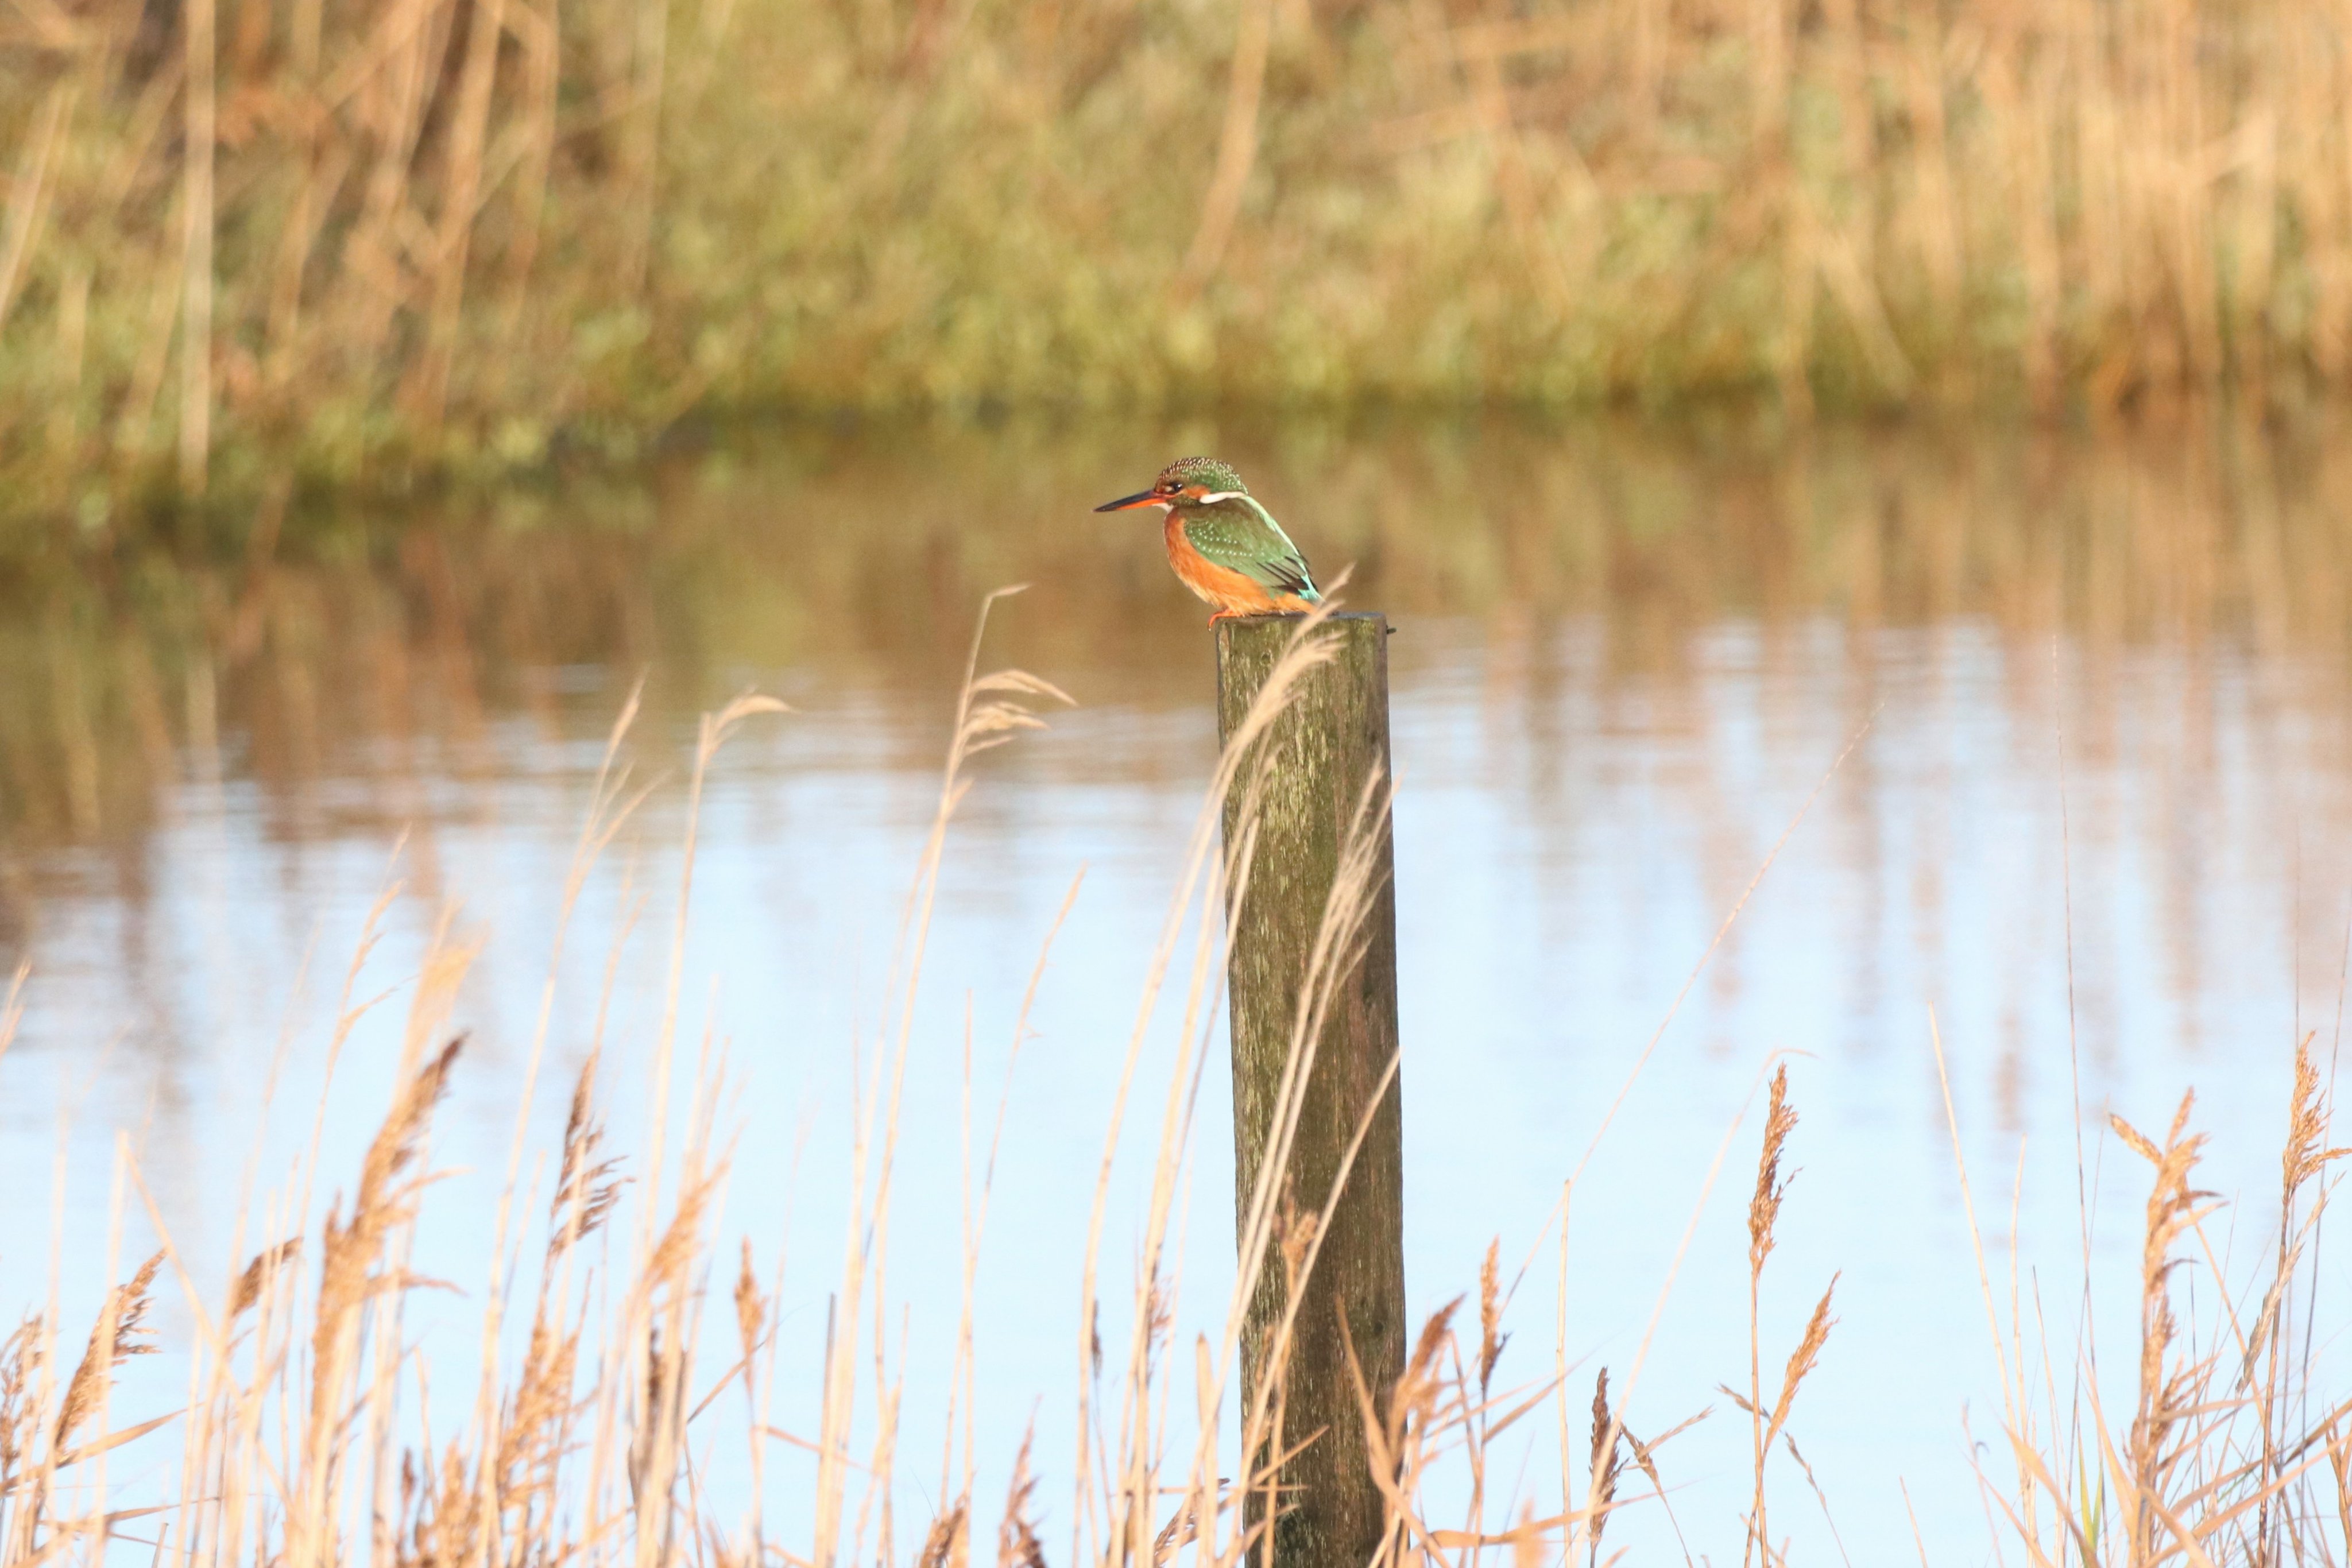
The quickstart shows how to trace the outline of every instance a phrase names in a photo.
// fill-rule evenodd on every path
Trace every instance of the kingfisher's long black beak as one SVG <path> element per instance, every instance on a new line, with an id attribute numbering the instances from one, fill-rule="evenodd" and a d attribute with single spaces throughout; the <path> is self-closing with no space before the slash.
<path id="1" fill-rule="evenodd" d="M 1160 502 L 1165 499 L 1154 490 L 1148 490 L 1101 505 L 1094 509 L 1099 514 L 1134 508 Z"/>

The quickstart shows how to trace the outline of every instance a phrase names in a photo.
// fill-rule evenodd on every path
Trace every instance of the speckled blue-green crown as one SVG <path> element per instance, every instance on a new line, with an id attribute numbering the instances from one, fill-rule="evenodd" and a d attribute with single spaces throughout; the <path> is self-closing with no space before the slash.
<path id="1" fill-rule="evenodd" d="M 1201 486 L 1213 492 L 1237 492 L 1247 495 L 1247 486 L 1231 466 L 1219 460 L 1206 456 L 1192 456 L 1180 459 L 1169 465 L 1160 476 L 1161 481 L 1171 481 L 1178 486 Z"/>

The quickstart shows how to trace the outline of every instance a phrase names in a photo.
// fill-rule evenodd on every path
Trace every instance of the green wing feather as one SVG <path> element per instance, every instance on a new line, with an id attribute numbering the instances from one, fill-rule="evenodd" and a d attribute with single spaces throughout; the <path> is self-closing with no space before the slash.
<path id="1" fill-rule="evenodd" d="M 1268 512 L 1252 497 L 1237 494 L 1207 506 L 1184 507 L 1183 530 L 1192 548 L 1212 563 L 1241 572 L 1269 590 L 1315 602 L 1320 599 L 1305 558 Z"/>

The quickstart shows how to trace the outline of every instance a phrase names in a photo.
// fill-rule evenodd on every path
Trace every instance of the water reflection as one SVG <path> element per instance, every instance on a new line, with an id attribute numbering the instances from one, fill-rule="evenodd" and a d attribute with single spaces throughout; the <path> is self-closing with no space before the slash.
<path id="1" fill-rule="evenodd" d="M 64 543 L 0 571 L 0 673 L 13 698 L 0 712 L 0 826 L 14 865 L 44 848 L 132 842 L 156 820 L 159 789 L 219 754 L 226 771 L 258 780 L 296 839 L 334 825 L 319 780 L 357 775 L 395 783 L 426 747 L 466 778 L 495 767 L 485 737 L 505 716 L 552 736 L 611 705 L 605 672 L 646 670 L 656 713 L 686 712 L 747 671 L 810 670 L 856 692 L 932 691 L 957 661 L 971 604 L 988 586 L 1026 579 L 1035 589 L 1009 633 L 1013 657 L 1085 676 L 1094 701 L 1178 707 L 1198 699 L 1200 647 L 1142 524 L 1089 517 L 1070 499 L 1172 446 L 1216 444 L 1296 517 L 1325 570 L 1353 564 L 1356 597 L 1400 614 L 1474 613 L 1486 631 L 1490 703 L 1543 706 L 1541 646 L 1564 621 L 1594 622 L 1603 679 L 1690 671 L 1696 631 L 1741 618 L 1773 625 L 1826 613 L 1853 631 L 1979 620 L 2011 638 L 2064 631 L 2088 649 L 2230 640 L 2257 653 L 2342 664 L 2351 462 L 2323 443 L 2215 426 L 2092 438 L 1840 430 L 1777 442 L 1751 430 L 1705 436 L 1616 423 L 1557 431 L 1491 426 L 1267 438 L 1204 427 L 1066 440 L 1035 433 L 784 437 L 754 454 L 679 460 L 642 480 L 589 482 L 491 504 L 332 518 L 256 519 L 243 555 Z M 2104 704 L 2093 703 L 2083 739 L 2103 745 Z M 21 923 L 30 891 L 17 876 L 8 907 Z"/>
<path id="2" fill-rule="evenodd" d="M 85 540 L 6 567 L 0 601 L 0 964 L 37 966 L 0 1138 L 0 1252 L 24 1259 L 48 1236 L 47 1070 L 76 1104 L 68 1234 L 100 1228 L 111 1130 L 133 1127 L 180 1219 L 221 1239 L 229 1200 L 205 1192 L 286 1036 L 308 1041 L 369 900 L 396 865 L 405 926 L 381 963 L 393 975 L 452 903 L 491 936 L 467 1009 L 482 1042 L 467 1162 L 496 1172 L 583 788 L 624 695 L 643 680 L 640 769 L 676 776 L 698 712 L 753 684 L 803 710 L 740 747 L 713 798 L 694 973 L 727 977 L 710 1018 L 740 1037 L 748 1116 L 763 1128 L 815 1125 L 807 1166 L 822 1166 L 837 1061 L 864 1023 L 921 825 L 974 605 L 989 588 L 1026 580 L 990 646 L 1081 699 L 1050 736 L 992 758 L 946 882 L 930 1028 L 951 1045 L 966 985 L 984 1015 L 1018 987 L 1076 866 L 1094 868 L 1043 1022 L 1051 1039 L 1007 1183 L 1028 1195 L 992 1346 L 1012 1420 L 1064 1368 L 1066 1333 L 1016 1287 L 1069 1272 L 1069 1193 L 1092 1179 L 1111 1064 L 1213 738 L 1202 612 L 1168 578 L 1150 524 L 1087 511 L 1180 450 L 1218 450 L 1267 496 L 1326 576 L 1352 562 L 1351 599 L 1393 614 L 1413 1290 L 1429 1301 L 1468 1281 L 1488 1234 L 1523 1246 L 1699 955 L 1817 788 L 1820 797 L 1713 961 L 1599 1162 L 1577 1245 L 1575 1354 L 1625 1365 L 1709 1151 L 1774 1046 L 1815 1052 L 1786 1256 L 1800 1280 L 1850 1270 L 1808 1452 L 1850 1485 L 1849 1536 L 1904 1528 L 1883 1469 L 1897 1466 L 1932 1523 L 1978 1519 L 1955 1458 L 1955 1411 L 1983 1382 L 1955 1346 L 1978 1333 L 1925 1023 L 1935 1010 L 1979 1168 L 2027 1176 L 2016 1228 L 2063 1246 L 2074 1233 L 2074 1100 L 2159 1122 L 2191 1081 L 2224 1137 L 2218 1177 L 2254 1179 L 2275 1152 L 2288 1042 L 2335 1019 L 2352 851 L 2347 690 L 2352 462 L 2323 440 L 2218 424 L 2107 435 L 1494 425 L 806 434 L 488 505 L 339 518 L 265 517 L 227 554 Z M 673 784 L 593 889 L 556 1040 L 574 1055 L 590 1034 L 604 941 L 664 915 L 678 817 Z M 1702 1233 L 1653 1392 L 1675 1420 L 1727 1372 L 1735 1243 Z M 771 1224 L 788 1155 L 775 1138 L 744 1154 L 742 1224 Z M 625 971 L 614 1032 L 642 1034 L 659 952 Z M 916 1125 L 951 1127 L 955 1092 L 942 1066 Z M 2099 1190 L 2126 1215 L 2138 1177 L 2117 1162 Z M 1887 1409 L 1890 1366 L 1917 1387 Z"/>

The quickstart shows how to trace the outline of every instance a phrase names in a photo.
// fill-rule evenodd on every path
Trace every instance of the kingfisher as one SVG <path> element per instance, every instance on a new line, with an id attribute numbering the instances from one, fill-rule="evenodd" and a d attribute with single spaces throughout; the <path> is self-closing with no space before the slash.
<path id="1" fill-rule="evenodd" d="M 1098 514 L 1156 506 L 1164 511 L 1163 537 L 1171 565 L 1186 588 L 1215 609 L 1209 624 L 1226 618 L 1299 612 L 1321 601 L 1303 554 L 1229 465 L 1207 456 L 1181 458 L 1163 470 L 1150 489 L 1099 506 Z"/>

